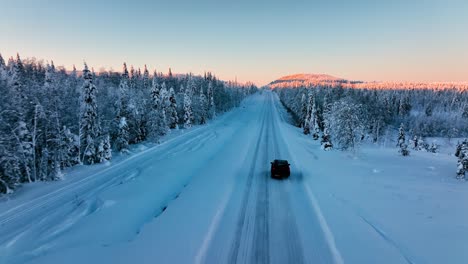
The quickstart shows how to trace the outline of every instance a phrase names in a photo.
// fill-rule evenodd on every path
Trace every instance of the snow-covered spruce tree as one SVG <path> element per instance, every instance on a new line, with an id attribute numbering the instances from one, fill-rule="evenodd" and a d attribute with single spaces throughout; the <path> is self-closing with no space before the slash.
<path id="1" fill-rule="evenodd" d="M 424 137 L 420 136 L 414 136 L 412 140 L 409 141 L 409 144 L 412 149 L 418 151 L 424 150 L 428 152 L 431 146 L 425 142 Z"/>
<path id="2" fill-rule="evenodd" d="M 412 108 L 411 104 L 410 103 L 410 99 L 408 95 L 405 94 L 401 97 L 398 111 L 401 116 L 408 116 Z"/>
<path id="3" fill-rule="evenodd" d="M 312 136 L 314 140 L 318 140 L 320 136 L 320 130 L 318 122 L 318 114 L 315 102 L 314 102 L 312 107 L 312 111 L 310 117 L 309 125 L 309 129 L 312 133 Z"/>
<path id="4" fill-rule="evenodd" d="M 209 105 L 208 114 L 209 118 L 213 119 L 216 115 L 216 111 L 215 107 L 214 98 L 213 81 L 209 81 L 208 85 L 207 94 L 207 100 Z"/>
<path id="5" fill-rule="evenodd" d="M 8 80 L 7 79 L 8 75 L 6 66 L 5 62 L 1 54 L 0 55 L 0 81 Z"/>
<path id="6" fill-rule="evenodd" d="M 197 86 L 195 82 L 195 78 L 191 75 L 193 74 L 189 74 L 188 77 L 186 88 L 186 91 L 188 91 L 188 94 L 191 100 L 193 99 L 194 94 L 198 93 L 197 88 Z"/>
<path id="7" fill-rule="evenodd" d="M 43 169 L 40 167 L 41 163 L 39 162 L 41 158 L 42 153 L 45 152 L 47 153 L 47 140 L 46 136 L 48 129 L 48 122 L 46 118 L 46 114 L 41 104 L 38 102 L 34 107 L 33 120 L 31 130 L 32 143 L 33 153 L 32 176 L 33 180 L 42 179 L 47 179 L 47 173 L 47 169 Z M 46 173 L 45 174 L 38 173 L 42 171 Z M 43 164 L 47 165 L 46 163 Z"/>
<path id="8" fill-rule="evenodd" d="M 303 133 L 306 135 L 310 134 L 310 122 L 312 114 L 312 109 L 314 101 L 312 90 L 309 90 L 308 95 L 307 106 L 307 110 L 305 118 L 303 121 Z"/>
<path id="9" fill-rule="evenodd" d="M 15 135 L 17 142 L 17 150 L 14 155 L 15 159 L 19 160 L 22 166 L 20 167 L 21 175 L 20 182 L 32 182 L 33 180 L 31 169 L 33 165 L 33 156 L 34 150 L 33 148 L 31 134 L 25 122 L 21 120 L 19 120 L 15 129 L 14 128 Z"/>
<path id="10" fill-rule="evenodd" d="M 150 79 L 149 76 L 149 72 L 147 68 L 147 67 L 146 63 L 144 66 L 143 81 L 142 79 L 143 83 L 143 88 L 145 89 L 149 89 L 151 85 Z"/>
<path id="11" fill-rule="evenodd" d="M 104 156 L 104 142 L 101 140 L 100 140 L 96 150 L 96 159 L 98 163 L 101 163 L 105 161 Z"/>
<path id="12" fill-rule="evenodd" d="M 419 150 L 418 140 L 418 136 L 415 135 L 412 140 L 409 141 L 410 144 L 409 144 L 413 150 Z"/>
<path id="13" fill-rule="evenodd" d="M 468 139 L 465 139 L 464 141 L 458 144 L 456 150 L 455 155 L 458 159 L 457 166 L 457 178 L 460 179 L 465 179 L 465 175 L 468 170 Z"/>
<path id="14" fill-rule="evenodd" d="M 65 146 L 62 141 L 62 127 L 60 121 L 59 113 L 60 97 L 57 85 L 55 67 L 52 61 L 52 64 L 46 66 L 46 72 L 45 76 L 44 89 L 47 99 L 46 103 L 47 125 L 43 129 L 45 140 L 45 145 L 48 151 L 47 170 L 47 175 L 43 175 L 43 179 L 50 180 L 55 180 L 62 179 L 62 168 L 63 160 L 66 155 L 65 150 L 66 152 Z"/>
<path id="15" fill-rule="evenodd" d="M 129 77 L 127 67 L 125 62 L 123 65 L 123 72 L 120 80 L 118 92 L 118 97 L 115 103 L 115 109 L 114 132 L 115 130 L 114 140 L 116 149 L 121 152 L 126 152 L 128 149 L 129 139 L 130 141 L 129 127 L 126 119 L 130 116 L 129 103 L 129 97 L 128 99 L 129 91 Z"/>
<path id="16" fill-rule="evenodd" d="M 126 117 L 120 117 L 120 121 L 118 127 L 118 131 L 117 138 L 115 143 L 116 147 L 117 150 L 123 153 L 127 153 L 128 151 L 129 139 L 128 141 L 129 135 L 129 130 L 128 125 L 126 119 Z"/>
<path id="17" fill-rule="evenodd" d="M 417 140 L 418 140 L 417 145 L 418 146 L 418 150 L 422 150 L 429 151 L 431 146 L 427 143 L 426 142 L 423 136 L 419 136 Z"/>
<path id="18" fill-rule="evenodd" d="M 112 159 L 112 151 L 110 139 L 110 137 L 108 134 L 104 137 L 103 142 L 103 158 L 108 161 Z"/>
<path id="19" fill-rule="evenodd" d="M 0 52 L 0 68 L 4 68 L 6 66 L 5 63 L 4 59 L 1 54 Z"/>
<path id="20" fill-rule="evenodd" d="M 4 149 L 0 149 L 0 154 L 2 157 L 0 164 L 0 193 L 4 193 L 8 194 L 12 193 L 14 189 L 20 184 L 20 180 L 18 175 L 20 175 L 20 171 L 19 164 L 15 161 L 14 157 L 7 155 L 11 153 L 5 152 L 4 153 Z"/>
<path id="21" fill-rule="evenodd" d="M 99 163 L 101 163 L 110 160 L 112 157 L 110 141 L 110 139 L 109 135 L 105 135 L 100 141 L 97 150 L 97 159 Z"/>
<path id="22" fill-rule="evenodd" d="M 462 118 L 467 119 L 468 119 L 468 105 L 467 105 L 465 106 L 464 106 L 462 114 Z"/>
<path id="23" fill-rule="evenodd" d="M 356 148 L 360 142 L 363 134 L 364 128 L 362 121 L 360 118 L 362 109 L 361 106 L 347 99 L 343 99 L 332 104 L 331 111 L 327 112 L 325 117 L 330 134 L 335 144 L 344 150 Z"/>
<path id="24" fill-rule="evenodd" d="M 307 116 L 307 109 L 308 111 L 307 105 L 307 101 L 306 94 L 304 93 L 302 93 L 300 109 L 300 115 L 299 117 L 301 121 L 302 119 L 301 126 L 302 127 L 303 127 L 305 123 L 304 119 L 305 120 Z"/>
<path id="25" fill-rule="evenodd" d="M 183 102 L 184 117 L 183 122 L 184 120 L 184 128 L 188 129 L 189 127 L 190 129 L 193 123 L 193 114 L 191 97 L 191 93 L 190 86 L 187 86 L 184 93 L 184 104 Z"/>
<path id="26" fill-rule="evenodd" d="M 405 137 L 404 129 L 404 125 L 402 124 L 401 123 L 399 130 L 398 141 L 397 145 L 399 148 L 399 153 L 403 156 L 408 156 L 410 152 L 407 148 L 408 148 Z"/>
<path id="27" fill-rule="evenodd" d="M 13 133 L 16 144 L 16 149 L 13 157 L 18 160 L 20 173 L 20 182 L 30 182 L 35 180 L 34 172 L 32 169 L 34 165 L 34 151 L 31 132 L 28 127 L 27 122 L 27 109 L 29 101 L 25 85 L 25 68 L 18 53 L 16 61 L 11 60 L 12 66 L 12 71 L 10 81 L 13 94 L 13 104 L 11 109 L 14 113 L 12 120 L 14 128 Z"/>
<path id="28" fill-rule="evenodd" d="M 129 77 L 129 83 L 128 81 L 129 90 L 133 90 L 135 89 L 137 84 L 136 81 L 137 78 L 135 69 L 134 68 L 132 64 L 130 67 L 130 71 L 128 75 Z"/>
<path id="29" fill-rule="evenodd" d="M 199 111 L 200 117 L 200 124 L 204 124 L 207 122 L 208 116 L 208 112 L 209 104 L 207 100 L 206 101 L 206 97 L 202 91 L 201 91 L 199 99 L 200 109 L 200 113 Z"/>
<path id="30" fill-rule="evenodd" d="M 170 129 L 174 129 L 177 128 L 179 120 L 178 118 L 177 109 L 177 105 L 175 93 L 174 88 L 171 87 L 169 91 L 169 102 L 170 102 L 169 106 L 167 110 L 166 116 L 168 117 L 168 124 Z"/>
<path id="31" fill-rule="evenodd" d="M 426 150 L 429 152 L 433 153 L 437 153 L 439 148 L 439 146 L 434 142 L 432 142 L 431 145 L 427 144 L 425 145 L 427 146 Z"/>
<path id="32" fill-rule="evenodd" d="M 167 111 L 170 104 L 169 100 L 169 96 L 165 82 L 163 82 L 161 86 L 160 95 L 160 126 L 162 131 L 162 135 L 163 135 L 167 134 L 170 130 L 168 124 Z"/>
<path id="33" fill-rule="evenodd" d="M 322 149 L 328 151 L 326 150 L 331 150 L 333 147 L 333 145 L 331 141 L 331 138 L 328 131 L 327 125 L 325 123 L 324 131 L 321 138 L 321 147 Z"/>
<path id="34" fill-rule="evenodd" d="M 80 151 L 80 141 L 79 137 L 71 132 L 69 128 L 65 127 L 63 129 L 62 140 L 61 140 L 65 147 L 64 146 L 65 152 L 65 157 L 62 162 L 62 166 L 65 167 L 70 167 L 76 165 L 80 163 L 80 159 L 79 155 Z"/>
<path id="35" fill-rule="evenodd" d="M 96 160 L 96 141 L 99 136 L 100 128 L 97 113 L 96 88 L 93 82 L 93 75 L 89 70 L 87 65 L 85 62 L 84 66 L 83 75 L 84 82 L 82 88 L 82 100 L 80 124 L 80 144 L 82 156 L 82 162 L 85 164 L 93 164 Z"/>
<path id="36" fill-rule="evenodd" d="M 152 85 L 150 93 L 150 107 L 151 107 L 149 115 L 149 128 L 150 126 L 149 133 L 151 139 L 158 143 L 159 138 L 165 134 L 164 119 L 163 111 L 161 101 L 160 86 L 156 79 L 153 79 Z"/>

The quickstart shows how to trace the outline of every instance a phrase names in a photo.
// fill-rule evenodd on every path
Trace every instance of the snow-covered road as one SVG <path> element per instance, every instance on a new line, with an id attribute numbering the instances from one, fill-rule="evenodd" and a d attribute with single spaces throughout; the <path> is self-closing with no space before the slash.
<path id="1" fill-rule="evenodd" d="M 247 98 L 240 107 L 218 118 L 210 124 L 185 132 L 157 146 L 110 165 L 85 168 L 67 176 L 67 180 L 38 188 L 0 204 L 0 263 L 265 263 L 424 263 L 429 262 L 436 263 L 450 254 L 444 251 L 451 250 L 452 264 L 468 256 L 456 248 L 467 244 L 462 239 L 467 230 L 465 225 L 458 225 L 456 231 L 460 232 L 455 248 L 440 252 L 425 252 L 421 245 L 407 243 L 410 238 L 423 236 L 429 230 L 436 232 L 446 229 L 424 222 L 422 227 L 418 225 L 418 219 L 425 219 L 426 215 L 407 213 L 423 203 L 415 199 L 401 199 L 400 195 L 426 197 L 429 205 L 422 212 L 428 214 L 439 199 L 436 192 L 431 192 L 434 197 L 424 196 L 411 184 L 417 177 L 387 177 L 368 177 L 386 170 L 400 171 L 403 166 L 380 161 L 395 154 L 383 151 L 381 156 L 348 157 L 348 153 L 320 151 L 319 146 L 288 124 L 285 112 L 274 93 L 266 91 Z M 449 158 L 434 162 L 428 154 L 412 158 L 415 165 L 435 168 L 424 183 L 440 181 L 439 167 L 442 175 L 453 163 Z M 276 158 L 287 159 L 291 162 L 291 178 L 284 180 L 274 180 L 269 177 L 270 161 Z M 399 215 L 406 213 L 405 220 L 413 225 L 395 229 L 383 208 Z M 465 199 L 467 193 L 451 182 L 436 185 L 452 189 L 452 194 L 443 194 L 446 199 Z M 428 245 L 433 249 L 447 244 L 447 238 Z M 392 200 L 375 207 L 373 201 Z M 393 220 L 401 223 L 401 219 L 394 215 Z M 412 228 L 414 235 L 404 231 Z M 403 188 L 412 188 L 412 194 Z M 403 182 L 400 187 L 395 181 Z"/>
<path id="2" fill-rule="evenodd" d="M 296 170 L 296 166 L 284 141 L 279 125 L 280 121 L 275 102 L 272 94 L 267 94 L 261 115 L 260 128 L 256 133 L 256 143 L 251 145 L 252 149 L 247 157 L 245 164 L 248 168 L 248 172 L 237 175 L 237 179 L 232 196 L 229 202 L 208 250 L 204 251 L 203 262 L 210 263 L 334 263 L 334 258 L 327 246 L 327 242 L 317 218 L 303 187 L 300 171 Z M 276 158 L 290 160 L 292 165 L 292 176 L 285 180 L 271 180 L 269 172 L 269 163 Z M 296 214 L 300 214 L 306 223 L 302 222 L 299 229 Z M 310 243 L 307 238 L 313 238 L 314 245 Z M 304 251 L 303 242 L 307 247 L 307 251 Z"/>

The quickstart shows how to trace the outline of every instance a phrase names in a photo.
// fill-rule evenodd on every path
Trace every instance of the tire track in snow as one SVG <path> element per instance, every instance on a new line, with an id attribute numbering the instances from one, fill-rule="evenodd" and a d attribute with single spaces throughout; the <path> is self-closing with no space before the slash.
<path id="1" fill-rule="evenodd" d="M 291 209 L 290 199 L 286 189 L 290 184 L 290 178 L 282 181 L 277 185 L 276 192 L 271 195 L 269 199 L 281 205 L 274 207 L 280 210 L 279 214 L 281 218 L 280 223 L 282 228 L 281 231 L 287 252 L 285 263 L 292 263 L 299 264 L 304 263 L 303 250 L 298 233 L 297 225 L 295 221 L 296 217 Z M 283 140 L 278 136 L 277 129 L 277 120 L 274 115 L 273 111 L 276 106 L 273 101 L 272 94 L 269 98 L 271 103 L 270 113 L 271 127 L 273 143 L 273 150 L 274 158 L 280 158 L 282 154 L 284 155 L 285 153 L 280 153 L 279 143 Z"/>
<path id="2" fill-rule="evenodd" d="M 270 263 L 270 258 L 269 241 L 270 236 L 269 221 L 269 186 L 268 175 L 261 173 L 257 179 L 257 191 L 256 189 L 257 196 L 255 208 L 255 218 L 253 234 L 253 240 L 252 259 L 251 263 Z M 264 159 L 262 160 L 262 164 L 268 164 L 268 151 L 269 145 L 270 131 L 267 125 L 267 132 L 265 138 L 266 145 L 266 150 L 264 154 Z M 268 122 L 269 124 L 272 122 Z"/>
<path id="3" fill-rule="evenodd" d="M 249 200 L 251 193 L 255 171 L 257 163 L 253 161 L 250 169 L 246 183 L 242 200 L 241 207 L 238 219 L 238 222 L 236 226 L 235 237 L 232 243 L 228 261 L 230 263 L 237 263 L 238 261 L 241 244 L 242 240 L 243 242 L 244 235 L 247 236 L 244 232 L 244 228 L 248 228 L 248 219 L 246 219 L 247 212 Z M 265 131 L 265 122 L 266 116 L 264 110 L 262 113 L 262 122 L 259 137 L 255 147 L 254 155 L 254 159 L 257 157 L 260 149 L 260 145 L 262 137 Z M 247 256 L 243 256 L 244 261 Z M 265 102 L 263 107 L 265 111 Z"/>

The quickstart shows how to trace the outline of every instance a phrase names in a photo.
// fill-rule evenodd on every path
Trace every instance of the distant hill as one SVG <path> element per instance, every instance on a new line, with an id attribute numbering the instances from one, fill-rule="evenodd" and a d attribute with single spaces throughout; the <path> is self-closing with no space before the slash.
<path id="1" fill-rule="evenodd" d="M 351 88 L 360 89 L 439 89 L 454 89 L 468 91 L 468 82 L 406 82 L 390 81 L 384 82 L 380 81 L 368 82 L 349 80 L 332 76 L 327 74 L 295 74 L 282 77 L 270 83 L 266 86 L 271 89 L 280 88 L 314 87 L 318 86 Z"/>
<path id="2" fill-rule="evenodd" d="M 326 74 L 293 74 L 295 75 L 290 75 L 282 77 L 268 84 L 269 88 L 279 88 L 292 87 L 305 86 L 322 84 L 331 84 L 344 83 L 348 83 L 349 81 L 345 79 L 336 77 Z"/>

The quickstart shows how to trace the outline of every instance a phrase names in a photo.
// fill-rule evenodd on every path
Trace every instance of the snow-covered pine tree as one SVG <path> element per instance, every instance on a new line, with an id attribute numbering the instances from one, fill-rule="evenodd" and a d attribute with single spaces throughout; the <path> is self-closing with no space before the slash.
<path id="1" fill-rule="evenodd" d="M 143 87 L 144 89 L 148 89 L 150 86 L 151 85 L 149 77 L 149 72 L 147 68 L 147 67 L 146 63 L 144 66 L 143 81 Z"/>
<path id="2" fill-rule="evenodd" d="M 418 141 L 418 136 L 415 135 L 412 140 L 409 141 L 411 148 L 415 150 L 419 150 Z"/>
<path id="3" fill-rule="evenodd" d="M 462 116 L 464 119 L 468 119 L 468 105 L 467 105 L 465 106 L 464 106 L 462 114 Z"/>
<path id="4" fill-rule="evenodd" d="M 169 128 L 173 129 L 177 128 L 179 120 L 178 117 L 177 109 L 177 105 L 175 93 L 174 89 L 171 87 L 169 91 L 169 100 L 170 104 L 169 104 L 167 116 L 169 123 L 168 121 Z"/>
<path id="5" fill-rule="evenodd" d="M 164 135 L 164 127 L 162 126 L 164 122 L 162 119 L 163 115 L 162 114 L 161 98 L 160 91 L 160 86 L 157 79 L 153 78 L 152 85 L 150 92 L 150 107 L 151 107 L 149 115 L 149 135 L 154 141 L 158 142 L 160 136 Z"/>
<path id="6" fill-rule="evenodd" d="M 193 77 L 191 73 L 188 76 L 187 84 L 186 87 L 186 91 L 188 91 L 188 94 L 191 100 L 195 96 L 193 95 L 198 93 L 198 91 L 197 86 L 195 82 L 195 78 Z"/>
<path id="7" fill-rule="evenodd" d="M 80 163 L 80 159 L 79 155 L 80 151 L 80 141 L 79 136 L 76 135 L 71 132 L 69 128 L 65 127 L 64 127 L 62 131 L 63 131 L 62 142 L 64 144 L 65 154 L 65 158 L 64 158 L 62 166 L 65 167 L 70 167 L 76 165 Z"/>
<path id="8" fill-rule="evenodd" d="M 401 116 L 405 116 L 409 115 L 410 111 L 411 111 L 412 107 L 410 103 L 410 99 L 408 95 L 405 94 L 401 97 L 398 111 Z"/>
<path id="9" fill-rule="evenodd" d="M 104 144 L 103 140 L 100 140 L 98 146 L 96 150 L 96 159 L 98 163 L 101 163 L 105 161 L 104 156 Z"/>
<path id="10" fill-rule="evenodd" d="M 5 63 L 4 59 L 1 54 L 0 52 L 0 67 L 2 68 L 6 66 Z"/>
<path id="11" fill-rule="evenodd" d="M 361 118 L 361 106 L 347 99 L 343 99 L 332 104 L 331 111 L 326 112 L 326 117 L 327 127 L 334 142 L 336 144 L 344 150 L 356 148 L 360 142 L 363 134 L 364 128 Z"/>
<path id="12" fill-rule="evenodd" d="M 16 147 L 17 145 L 16 153 L 12 156 L 18 159 L 19 164 L 21 164 L 20 169 L 21 173 L 20 182 L 30 182 L 34 180 L 32 171 L 34 160 L 34 150 L 32 142 L 32 135 L 27 125 L 27 114 L 26 114 L 29 101 L 27 93 L 25 89 L 25 68 L 18 53 L 16 61 L 12 61 L 12 70 L 11 81 L 12 91 L 14 94 L 13 104 L 15 114 L 14 123 L 16 123 L 13 133 L 17 142 Z"/>
<path id="13" fill-rule="evenodd" d="M 314 140 L 318 140 L 320 136 L 320 130 L 318 122 L 318 114 L 315 102 L 313 102 L 312 111 L 310 116 L 309 129 L 312 133 L 312 136 Z"/>
<path id="14" fill-rule="evenodd" d="M 129 75 L 129 80 L 128 84 L 129 86 L 129 90 L 134 90 L 136 88 L 136 84 L 137 76 L 136 72 L 133 66 L 134 65 L 131 65 Z"/>
<path id="15" fill-rule="evenodd" d="M 33 120 L 32 125 L 31 131 L 33 154 L 33 165 L 31 169 L 32 171 L 32 177 L 34 181 L 38 179 L 46 179 L 48 175 L 41 175 L 37 173 L 40 171 L 48 171 L 46 170 L 40 170 L 43 169 L 39 167 L 40 163 L 39 161 L 43 148 L 47 148 L 47 138 L 45 138 L 45 133 L 46 135 L 48 122 L 46 119 L 46 115 L 42 106 L 40 103 L 37 103 L 34 108 Z"/>
<path id="16" fill-rule="evenodd" d="M 110 161 L 112 158 L 112 150 L 110 141 L 110 137 L 108 134 L 104 136 L 103 145 L 103 157 L 105 160 Z"/>
<path id="17" fill-rule="evenodd" d="M 427 149 L 425 149 L 429 152 L 433 153 L 437 153 L 439 148 L 439 146 L 434 142 L 432 142 L 431 145 L 427 144 L 426 143 Z"/>
<path id="18" fill-rule="evenodd" d="M 213 119 L 216 115 L 216 112 L 214 100 L 214 91 L 213 82 L 210 80 L 208 84 L 207 94 L 207 98 L 209 106 L 208 115 L 209 113 L 209 118 Z"/>
<path id="19" fill-rule="evenodd" d="M 331 150 L 333 148 L 333 144 L 332 144 L 330 135 L 329 134 L 328 128 L 326 124 L 325 122 L 325 124 L 324 131 L 321 138 L 321 147 L 322 149 L 328 151 L 326 150 Z"/>
<path id="20" fill-rule="evenodd" d="M 203 92 L 202 90 L 200 93 L 199 101 L 200 107 L 200 124 L 204 124 L 207 122 L 208 116 L 209 103 L 208 102 L 206 99 L 206 97 Z"/>
<path id="21" fill-rule="evenodd" d="M 7 76 L 7 71 L 5 62 L 1 54 L 0 55 L 0 81 L 5 80 L 7 80 L 8 74 Z"/>
<path id="22" fill-rule="evenodd" d="M 457 172 L 456 172 L 458 180 L 459 179 L 465 179 L 465 175 L 468 170 L 468 139 L 465 139 L 465 140 L 457 145 L 455 156 L 458 157 L 457 168 Z"/>
<path id="23" fill-rule="evenodd" d="M 63 133 L 59 114 L 60 96 L 57 84 L 55 67 L 52 61 L 52 64 L 46 66 L 46 70 L 44 86 L 45 93 L 48 99 L 45 103 L 47 108 L 47 124 L 43 132 L 46 140 L 45 144 L 48 151 L 48 170 L 47 168 L 48 175 L 45 175 L 46 179 L 51 180 L 57 180 L 62 179 L 63 176 L 61 171 L 63 160 L 66 155 L 65 151 L 66 151 L 64 144 L 62 142 L 62 133 Z"/>
<path id="24" fill-rule="evenodd" d="M 422 150 L 429 151 L 431 146 L 427 143 L 426 143 L 424 138 L 423 136 L 419 136 L 417 139 L 418 143 L 417 141 L 417 150 Z"/>
<path id="25" fill-rule="evenodd" d="M 193 114 L 191 96 L 190 96 L 192 93 L 190 87 L 192 86 L 187 86 L 187 87 L 184 92 L 184 101 L 183 105 L 184 113 L 184 128 L 188 129 L 189 128 L 192 126 L 193 122 Z"/>
<path id="26" fill-rule="evenodd" d="M 31 170 L 33 163 L 33 156 L 34 150 L 33 148 L 31 134 L 25 122 L 21 120 L 19 120 L 15 129 L 15 136 L 17 140 L 17 151 L 14 157 L 19 160 L 22 166 L 20 167 L 21 175 L 20 182 L 32 182 L 33 180 Z"/>
<path id="27" fill-rule="evenodd" d="M 129 76 L 126 64 L 125 62 L 123 65 L 123 70 L 119 85 L 118 94 L 118 98 L 115 103 L 115 112 L 114 129 L 115 133 L 114 138 L 115 146 L 118 151 L 123 152 L 127 151 L 128 146 L 130 138 L 129 127 L 126 119 L 130 116 L 129 101 L 128 94 L 129 96 Z"/>
<path id="28" fill-rule="evenodd" d="M 125 117 L 121 116 L 123 117 L 120 117 L 120 120 L 118 128 L 118 132 L 116 142 L 116 149 L 121 152 L 123 153 L 127 153 L 128 152 L 129 138 L 129 130 L 127 122 Z"/>
<path id="29" fill-rule="evenodd" d="M 15 161 L 14 157 L 7 155 L 10 153 L 6 153 L 0 150 L 0 154 L 2 157 L 2 161 L 0 164 L 0 193 L 4 193 L 8 194 L 12 193 L 14 188 L 18 186 L 20 182 L 18 175 L 20 175 L 20 171 L 19 164 Z"/>
<path id="30" fill-rule="evenodd" d="M 408 147 L 406 143 L 405 135 L 404 131 L 404 127 L 403 122 L 400 126 L 399 130 L 398 141 L 397 145 L 399 148 L 399 153 L 403 156 L 408 156 L 410 152 L 407 148 Z"/>
<path id="31" fill-rule="evenodd" d="M 169 100 L 169 96 L 165 82 L 163 82 L 161 86 L 160 95 L 160 119 L 161 135 L 166 135 L 169 131 L 168 120 L 167 116 L 168 108 L 170 103 Z"/>
<path id="32" fill-rule="evenodd" d="M 216 112 L 214 102 L 214 98 L 213 82 L 211 81 L 208 82 L 208 87 L 206 90 L 206 98 L 208 102 L 208 117 L 210 118 L 214 118 L 216 114 Z"/>
<path id="33" fill-rule="evenodd" d="M 97 113 L 96 88 L 93 82 L 93 75 L 89 70 L 87 65 L 85 62 L 84 66 L 83 75 L 84 82 L 82 88 L 82 101 L 80 123 L 80 143 L 82 158 L 83 163 L 88 164 L 93 164 L 96 160 L 96 141 L 99 135 L 100 128 Z"/>
<path id="34" fill-rule="evenodd" d="M 304 121 L 307 117 L 307 109 L 308 111 L 307 102 L 306 94 L 304 93 L 302 93 L 301 101 L 300 112 L 300 117 L 299 117 L 302 122 L 301 123 L 301 127 L 303 127 L 305 123 L 305 121 Z"/>
<path id="35" fill-rule="evenodd" d="M 111 149 L 110 138 L 108 134 L 104 136 L 103 136 L 100 141 L 97 150 L 97 158 L 100 164 L 101 163 L 107 161 L 109 161 L 112 157 Z"/>
<path id="36" fill-rule="evenodd" d="M 310 134 L 310 122 L 312 115 L 312 108 L 314 103 L 314 99 L 312 90 L 309 90 L 308 94 L 307 107 L 307 111 L 305 119 L 303 121 L 303 133 L 307 135 Z"/>

